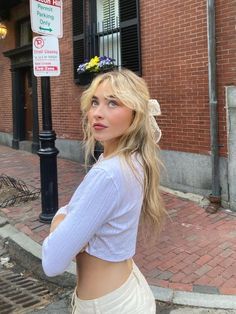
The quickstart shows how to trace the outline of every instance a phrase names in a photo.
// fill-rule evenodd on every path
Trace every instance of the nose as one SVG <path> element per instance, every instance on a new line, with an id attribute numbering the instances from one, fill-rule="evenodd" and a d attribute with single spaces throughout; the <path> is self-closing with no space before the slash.
<path id="1" fill-rule="evenodd" d="M 98 106 L 94 108 L 93 112 L 94 116 L 94 118 L 103 118 L 104 116 L 104 106 L 101 104 L 98 105 Z"/>

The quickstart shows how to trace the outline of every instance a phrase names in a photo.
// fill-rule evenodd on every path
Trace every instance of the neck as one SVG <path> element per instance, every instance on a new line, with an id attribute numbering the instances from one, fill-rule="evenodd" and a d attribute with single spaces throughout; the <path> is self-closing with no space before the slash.
<path id="1" fill-rule="evenodd" d="M 104 157 L 108 157 L 110 155 L 114 153 L 117 147 L 117 142 L 110 142 L 108 143 L 103 143 L 104 147 L 104 154 L 103 152 Z"/>

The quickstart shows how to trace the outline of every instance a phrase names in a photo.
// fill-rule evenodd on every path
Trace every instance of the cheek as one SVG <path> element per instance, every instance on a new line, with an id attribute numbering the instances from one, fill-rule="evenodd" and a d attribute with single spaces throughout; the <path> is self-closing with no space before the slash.
<path id="1" fill-rule="evenodd" d="M 125 113 L 124 113 L 120 114 L 120 115 L 116 117 L 116 125 L 119 131 L 121 132 L 125 132 L 130 126 L 133 120 L 133 115 L 128 113 L 129 114 Z"/>
<path id="2" fill-rule="evenodd" d="M 123 113 L 125 112 L 118 112 L 114 115 L 110 117 L 112 118 L 110 120 L 113 125 L 120 129 L 122 129 L 126 128 L 128 123 L 128 119 L 126 118 L 128 118 L 126 114 Z"/>
<path id="3" fill-rule="evenodd" d="M 128 127 L 132 124 L 134 117 L 133 112 L 129 112 L 124 116 L 124 120 L 125 122 L 127 127 Z"/>

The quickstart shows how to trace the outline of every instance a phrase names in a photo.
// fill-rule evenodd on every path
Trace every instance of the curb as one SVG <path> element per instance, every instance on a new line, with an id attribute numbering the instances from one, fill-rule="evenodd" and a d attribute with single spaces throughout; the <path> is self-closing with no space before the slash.
<path id="1" fill-rule="evenodd" d="M 232 295 L 228 295 L 210 294 L 190 292 L 180 291 L 154 286 L 150 286 L 156 300 L 173 304 L 178 305 L 188 306 L 223 309 L 232 310 L 236 309 L 236 296 Z"/>
<path id="2" fill-rule="evenodd" d="M 46 277 L 42 269 L 41 262 L 41 245 L 34 241 L 32 239 L 9 224 L 5 218 L 0 217 L 0 237 L 8 242 L 8 248 L 12 257 L 27 269 L 31 270 L 34 274 L 43 279 L 63 287 L 74 288 L 76 284 L 76 264 L 73 262 L 66 272 L 62 275 L 54 277 Z M 178 305 L 224 309 L 236 309 L 236 296 L 230 295 L 209 294 L 192 292 L 176 291 L 168 288 L 164 288 L 150 285 L 150 287 L 156 300 L 159 301 L 171 303 Z"/>
<path id="3" fill-rule="evenodd" d="M 74 288 L 76 284 L 76 265 L 73 261 L 67 271 L 61 275 L 53 277 L 48 277 L 44 274 L 41 263 L 41 245 L 34 241 L 28 236 L 22 232 L 17 230 L 16 228 L 5 222 L 5 218 L 0 217 L 0 237 L 7 242 L 8 250 L 11 256 L 17 262 L 25 268 L 33 273 L 38 277 L 49 282 L 56 284 L 62 287 L 70 288 Z M 4 224 L 2 223 L 4 219 Z"/>
<path id="4" fill-rule="evenodd" d="M 198 204 L 199 206 L 204 207 L 205 207 L 210 204 L 210 202 L 207 198 L 206 196 L 201 195 L 193 193 L 187 192 L 183 192 L 176 190 L 163 186 L 161 186 L 160 189 L 162 191 L 173 195 L 180 198 L 191 201 Z"/>

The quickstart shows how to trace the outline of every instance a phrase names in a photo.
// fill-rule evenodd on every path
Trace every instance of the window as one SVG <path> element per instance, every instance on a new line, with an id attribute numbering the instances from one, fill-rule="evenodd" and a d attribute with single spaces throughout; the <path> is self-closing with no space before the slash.
<path id="1" fill-rule="evenodd" d="M 73 43 L 74 65 L 74 78 L 77 79 L 77 68 L 79 64 L 96 55 L 105 55 L 115 59 L 117 65 L 131 69 L 137 73 L 141 74 L 141 60 L 139 26 L 139 15 L 138 0 L 73 0 Z"/>
<path id="2" fill-rule="evenodd" d="M 118 0 L 97 0 L 97 23 L 96 28 L 98 39 L 98 54 L 101 56 L 107 55 L 106 56 L 116 59 L 115 60 L 116 65 L 120 66 L 120 39 L 119 16 L 119 5 Z"/>
<path id="3" fill-rule="evenodd" d="M 99 33 L 103 30 L 109 30 L 114 29 L 119 26 L 118 25 L 119 11 L 118 4 L 118 0 L 97 0 L 97 13 L 98 29 Z"/>
<path id="4" fill-rule="evenodd" d="M 32 33 L 30 23 L 30 19 L 28 18 L 24 19 L 17 22 L 16 27 L 16 46 L 19 47 L 30 44 L 32 41 Z"/>

